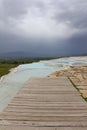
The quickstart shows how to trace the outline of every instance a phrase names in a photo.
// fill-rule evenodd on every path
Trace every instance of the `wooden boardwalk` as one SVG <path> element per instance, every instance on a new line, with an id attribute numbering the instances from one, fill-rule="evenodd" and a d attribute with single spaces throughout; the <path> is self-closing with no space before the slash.
<path id="1" fill-rule="evenodd" d="M 25 85 L 8 105 L 8 106 L 0 115 L 0 130 L 87 130 L 87 104 L 81 96 L 79 92 L 76 90 L 68 79 L 67 77 L 59 77 L 57 78 L 34 78 L 27 82 Z"/>

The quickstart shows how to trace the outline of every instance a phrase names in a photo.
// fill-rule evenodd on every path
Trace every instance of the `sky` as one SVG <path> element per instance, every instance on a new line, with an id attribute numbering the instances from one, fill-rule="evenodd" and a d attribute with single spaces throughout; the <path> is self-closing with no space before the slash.
<path id="1" fill-rule="evenodd" d="M 13 52 L 27 52 L 32 56 L 63 56 L 70 55 L 83 54 L 87 54 L 87 0 L 0 0 L 0 53 Z"/>

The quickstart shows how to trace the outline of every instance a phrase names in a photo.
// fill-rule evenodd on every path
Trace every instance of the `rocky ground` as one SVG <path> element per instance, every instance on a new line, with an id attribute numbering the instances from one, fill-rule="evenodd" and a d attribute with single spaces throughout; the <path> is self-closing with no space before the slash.
<path id="1" fill-rule="evenodd" d="M 57 77 L 58 76 L 67 76 L 78 90 L 86 100 L 87 96 L 87 66 L 72 66 L 68 69 L 57 72 L 55 72 L 48 76 L 52 77 L 55 76 Z"/>

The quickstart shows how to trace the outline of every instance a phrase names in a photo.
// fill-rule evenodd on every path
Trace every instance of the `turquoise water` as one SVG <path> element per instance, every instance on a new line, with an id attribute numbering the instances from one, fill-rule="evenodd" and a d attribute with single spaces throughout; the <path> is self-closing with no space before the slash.
<path id="1" fill-rule="evenodd" d="M 61 70 L 69 68 L 69 66 L 74 65 L 78 65 L 83 64 L 87 65 L 87 57 L 83 58 L 79 57 L 75 58 L 71 57 L 72 58 L 64 58 L 52 60 L 47 61 L 43 61 L 36 63 L 29 64 L 25 64 L 21 65 L 16 68 L 10 73 L 2 78 L 0 81 L 0 111 L 3 111 L 8 104 L 11 100 L 16 94 L 20 89 L 26 81 L 33 77 L 45 77 L 49 75 L 50 73 Z"/>

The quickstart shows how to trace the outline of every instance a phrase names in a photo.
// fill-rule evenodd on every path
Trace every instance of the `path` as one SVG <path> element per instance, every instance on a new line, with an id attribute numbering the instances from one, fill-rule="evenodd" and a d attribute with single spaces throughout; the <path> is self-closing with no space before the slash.
<path id="1" fill-rule="evenodd" d="M 87 104 L 84 100 L 80 95 L 80 93 L 76 90 L 68 79 L 67 77 L 59 77 L 55 78 L 34 78 L 27 82 L 25 85 L 14 98 L 8 106 L 4 111 L 4 112 L 0 114 L 0 130 L 87 130 Z"/>

